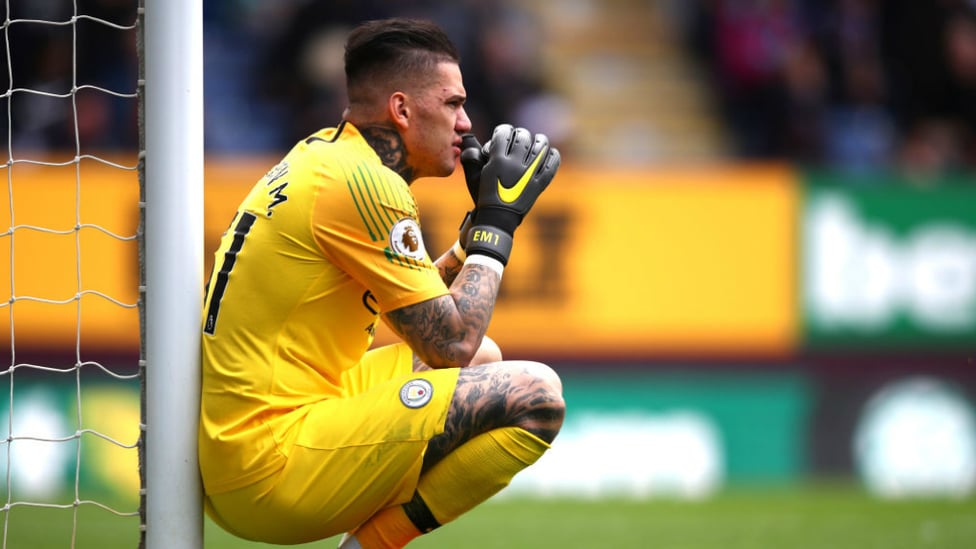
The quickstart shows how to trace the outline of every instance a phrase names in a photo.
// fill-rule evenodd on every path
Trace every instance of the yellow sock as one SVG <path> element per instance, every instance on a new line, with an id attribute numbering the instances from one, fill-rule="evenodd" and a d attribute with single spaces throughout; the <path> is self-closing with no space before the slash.
<path id="1" fill-rule="evenodd" d="M 399 549 L 421 534 L 407 516 L 401 506 L 397 505 L 383 510 L 372 517 L 353 533 L 360 544 L 364 549 Z"/>
<path id="2" fill-rule="evenodd" d="M 439 524 L 446 524 L 492 496 L 508 485 L 515 474 L 536 462 L 550 445 L 529 432 L 517 427 L 506 427 L 493 430 L 473 438 L 449 454 L 422 476 L 418 485 L 418 492 Z"/>
<path id="3" fill-rule="evenodd" d="M 421 477 L 417 490 L 438 523 L 446 524 L 490 497 L 505 487 L 518 472 L 531 465 L 551 446 L 529 432 L 517 427 L 506 427 L 487 432 L 472 439 L 448 455 Z M 380 511 L 354 532 L 355 538 L 364 549 L 399 549 L 421 534 L 405 512 L 402 505 Z"/>

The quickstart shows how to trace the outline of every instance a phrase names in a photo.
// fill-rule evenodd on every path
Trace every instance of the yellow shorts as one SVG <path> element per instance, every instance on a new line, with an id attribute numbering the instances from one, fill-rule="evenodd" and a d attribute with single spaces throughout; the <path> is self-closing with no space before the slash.
<path id="1" fill-rule="evenodd" d="M 349 397 L 316 403 L 302 421 L 294 445 L 288 449 L 286 467 L 269 477 L 243 488 L 206 497 L 206 511 L 216 523 L 239 537 L 269 543 L 286 544 L 305 543 L 352 530 L 381 509 L 408 501 L 415 491 L 428 440 L 442 431 L 458 377 L 457 368 L 412 373 L 412 352 L 404 343 L 371 350 L 358 366 L 347 372 L 343 380 Z"/>

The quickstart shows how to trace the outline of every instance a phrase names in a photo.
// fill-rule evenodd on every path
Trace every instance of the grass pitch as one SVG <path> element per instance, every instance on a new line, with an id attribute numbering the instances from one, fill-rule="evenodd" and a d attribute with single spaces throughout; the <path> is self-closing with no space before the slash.
<path id="1" fill-rule="evenodd" d="M 733 490 L 703 502 L 629 501 L 586 502 L 582 501 L 504 501 L 480 507 L 458 522 L 417 541 L 417 548 L 604 548 L 708 549 L 857 549 L 976 548 L 976 500 L 961 502 L 937 501 L 881 502 L 850 486 L 821 486 L 807 489 Z"/>
<path id="2" fill-rule="evenodd" d="M 964 549 L 976 547 L 976 497 L 961 501 L 931 500 L 881 502 L 849 484 L 817 485 L 801 488 L 733 488 L 701 502 L 605 500 L 598 501 L 501 499 L 490 501 L 443 528 L 415 541 L 410 548 L 507 549 L 639 548 L 676 549 Z M 73 511 L 16 507 L 0 516 L 6 522 L 4 548 L 18 549 L 90 548 L 95 549 L 136 548 L 139 538 L 137 517 L 119 517 L 98 508 L 81 507 L 76 524 Z M 273 546 L 239 540 L 223 532 L 209 520 L 205 522 L 205 549 L 266 549 Z M 297 548 L 335 548 L 338 537 Z"/>

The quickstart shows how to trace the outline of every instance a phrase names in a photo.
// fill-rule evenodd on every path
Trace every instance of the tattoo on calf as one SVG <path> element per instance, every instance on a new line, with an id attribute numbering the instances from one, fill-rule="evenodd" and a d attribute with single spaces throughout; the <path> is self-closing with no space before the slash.
<path id="1" fill-rule="evenodd" d="M 423 466 L 425 470 L 466 441 L 493 429 L 509 426 L 521 427 L 549 443 L 554 440 L 562 424 L 565 409 L 561 397 L 543 380 L 493 365 L 486 365 L 461 370 L 457 387 L 447 418 L 443 433 L 431 439 Z"/>

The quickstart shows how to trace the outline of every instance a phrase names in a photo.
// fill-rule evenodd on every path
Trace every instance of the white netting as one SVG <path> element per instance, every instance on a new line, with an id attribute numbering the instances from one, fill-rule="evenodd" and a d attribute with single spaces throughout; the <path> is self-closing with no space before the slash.
<path id="1" fill-rule="evenodd" d="M 7 153 L 0 177 L 7 183 L 0 204 L 0 256 L 8 261 L 0 270 L 0 354 L 0 447 L 0 516 L 3 547 L 100 547 L 136 544 L 140 536 L 139 458 L 140 424 L 140 347 L 138 237 L 140 229 L 138 172 L 141 147 L 136 114 L 139 107 L 138 43 L 140 6 L 138 0 L 7 0 L 3 5 L 0 88 L 0 139 Z"/>

